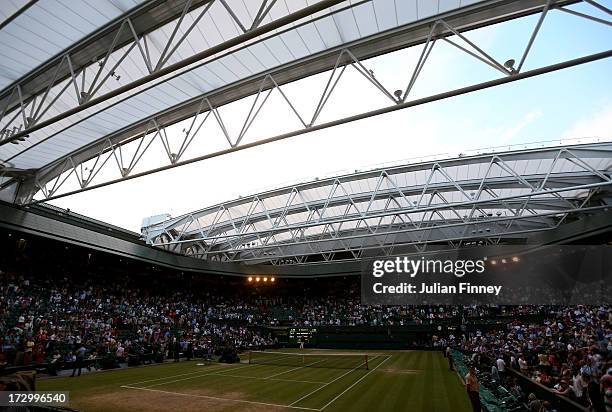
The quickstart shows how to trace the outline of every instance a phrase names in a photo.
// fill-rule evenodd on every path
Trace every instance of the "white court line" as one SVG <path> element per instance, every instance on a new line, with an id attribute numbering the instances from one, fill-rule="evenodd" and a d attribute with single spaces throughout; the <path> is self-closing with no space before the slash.
<path id="1" fill-rule="evenodd" d="M 373 372 L 384 363 L 389 359 L 391 358 L 391 355 L 390 355 L 386 358 L 379 364 L 359 379 L 334 398 L 329 402 L 319 409 L 318 408 L 318 412 L 323 410 L 328 406 L 339 398 L 345 393 L 347 392 L 361 381 L 366 378 L 369 374 Z"/>
<path id="2" fill-rule="evenodd" d="M 137 385 L 144 383 L 153 382 L 162 380 L 166 380 L 178 377 L 192 375 L 200 374 L 204 371 L 198 371 L 169 376 L 137 382 L 129 383 L 130 386 Z M 241 366 L 249 366 L 253 367 L 264 366 L 271 366 L 267 364 L 250 364 L 241 362 Z M 214 365 L 214 364 L 210 366 L 215 368 L 212 371 L 217 372 L 225 369 L 222 364 Z M 238 368 L 227 369 L 227 372 L 230 372 L 236 369 L 240 369 L 240 367 Z M 194 379 L 200 376 L 205 376 L 209 373 L 203 375 L 193 376 Z M 176 381 L 169 381 L 166 383 L 172 383 Z M 160 386 L 158 385 L 150 385 L 149 387 L 156 386 Z M 288 356 L 286 356 L 279 358 L 281 359 Z M 191 379 L 190 377 L 186 379 Z"/>
<path id="3" fill-rule="evenodd" d="M 304 399 L 319 391 L 324 388 L 345 376 L 352 372 L 356 370 L 365 364 L 365 362 L 363 362 L 363 363 L 359 365 L 345 373 L 336 378 L 324 385 L 303 396 L 290 404 L 290 406 L 292 406 Z M 377 358 L 377 356 L 376 355 L 375 357 L 370 360 L 373 360 Z"/>
<path id="4" fill-rule="evenodd" d="M 168 381 L 163 382 L 151 385 L 148 385 L 142 388 L 148 388 L 156 386 L 164 385 L 191 379 L 194 379 L 206 376 L 213 375 L 219 375 L 219 372 L 209 372 L 211 373 L 206 373 L 194 376 Z M 232 372 L 236 370 L 252 366 L 247 364 L 248 365 L 244 365 L 237 367 L 226 371 L 228 372 Z"/>
<path id="5" fill-rule="evenodd" d="M 152 379 L 147 380 L 128 384 L 129 385 L 137 385 L 142 383 L 146 383 L 156 381 L 174 378 L 177 377 L 190 375 L 202 373 L 202 369 L 198 371 L 192 372 L 175 375 L 163 377 L 162 378 Z M 217 366 L 214 370 L 219 370 L 223 369 L 222 365 L 220 364 L 218 365 L 212 365 L 212 367 Z"/>
<path id="6" fill-rule="evenodd" d="M 221 401 L 241 403 L 245 403 L 258 405 L 271 406 L 283 408 L 294 409 L 306 410 L 313 411 L 318 411 L 318 409 L 305 407 L 300 407 L 288 405 L 269 403 L 254 401 L 241 400 L 237 399 L 225 398 L 211 396 L 191 394 L 153 389 L 137 387 L 133 387 L 124 385 L 122 388 L 155 392 L 173 395 L 191 397 L 209 399 Z"/>
<path id="7" fill-rule="evenodd" d="M 277 381 L 292 382 L 303 383 L 322 384 L 326 384 L 326 381 L 318 381 L 300 380 L 288 379 L 278 378 L 274 378 L 258 377 L 252 376 L 238 375 L 219 373 L 212 373 L 211 375 L 231 377 L 240 378 L 250 379 L 263 380 L 270 380 Z"/>
<path id="8" fill-rule="evenodd" d="M 285 371 L 271 375 L 265 378 L 265 379 L 269 379 L 278 376 L 297 370 L 307 367 L 323 362 L 326 359 L 324 359 L 307 365 L 305 365 L 298 367 Z"/>
<path id="9" fill-rule="evenodd" d="M 280 357 L 275 360 L 277 360 L 286 358 L 291 357 L 297 355 L 292 353 L 288 354 L 283 353 L 284 356 L 280 356 Z M 258 352 L 251 351 L 251 353 L 277 353 L 279 352 L 267 351 L 256 351 Z M 249 364 L 254 364 L 269 365 L 278 366 L 278 365 L 262 363 L 253 362 L 249 362 Z M 251 360 L 253 359 L 249 359 L 249 361 Z"/>
<path id="10" fill-rule="evenodd" d="M 327 355 L 344 355 L 361 356 L 365 355 L 372 356 L 385 356 L 389 354 L 387 353 L 361 352 L 338 352 L 338 349 L 316 348 L 310 348 L 305 350 L 310 351 L 302 354 L 308 354 L 309 352 L 313 353 L 313 354 L 319 351 L 328 352 L 335 351 L 331 353 L 327 353 Z M 412 350 L 401 350 L 401 352 L 412 352 Z M 302 353 L 302 352 L 295 352 L 298 353 Z"/>
<path id="11" fill-rule="evenodd" d="M 324 356 L 346 356 L 357 357 L 366 355 L 371 356 L 383 356 L 388 354 L 386 353 L 360 352 L 342 352 L 335 349 L 318 349 L 314 348 L 312 349 L 306 349 L 301 351 L 291 352 L 265 351 L 251 351 L 251 353 L 256 354 L 274 354 L 285 355 L 282 357 L 301 356 L 322 356 L 313 351 L 335 351 L 333 352 L 327 352 Z"/>

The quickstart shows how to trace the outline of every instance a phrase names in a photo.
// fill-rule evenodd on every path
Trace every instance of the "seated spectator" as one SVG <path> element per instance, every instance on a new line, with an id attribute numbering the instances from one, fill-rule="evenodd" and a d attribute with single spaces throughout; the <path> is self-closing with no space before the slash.
<path id="1" fill-rule="evenodd" d="M 543 401 L 540 410 L 540 412 L 557 412 L 557 410 L 553 407 L 549 401 Z"/>
<path id="2" fill-rule="evenodd" d="M 542 407 L 542 403 L 541 401 L 537 399 L 536 395 L 534 393 L 530 393 L 527 400 L 528 408 L 530 412 L 540 412 L 540 411 Z"/>
<path id="3" fill-rule="evenodd" d="M 600 385 L 600 390 L 603 396 L 604 400 L 605 412 L 612 412 L 612 368 L 608 369 L 606 374 L 602 377 Z"/>
<path id="4" fill-rule="evenodd" d="M 568 397 L 570 396 L 571 389 L 568 381 L 564 379 L 562 379 L 554 388 L 554 393 L 555 393 L 561 396 Z"/>

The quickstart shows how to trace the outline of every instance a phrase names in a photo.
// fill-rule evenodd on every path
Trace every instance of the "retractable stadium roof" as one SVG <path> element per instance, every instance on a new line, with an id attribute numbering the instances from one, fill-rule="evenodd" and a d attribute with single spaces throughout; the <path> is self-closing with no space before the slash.
<path id="1" fill-rule="evenodd" d="M 12 0 L 1 3 L 0 47 L 3 57 L 0 67 L 0 199 L 20 204 L 46 200 L 62 195 L 60 188 L 69 176 L 75 177 L 80 191 L 279 139 L 366 117 L 525 78 L 612 56 L 612 49 L 526 71 L 522 67 L 546 15 L 555 10 L 610 26 L 610 22 L 598 14 L 610 15 L 610 9 L 592 0 L 584 1 L 598 16 L 590 15 L 569 8 L 579 0 L 343 0 L 78 0 L 34 0 L 27 2 Z M 181 150 L 174 151 L 165 145 L 169 162 L 144 173 L 133 172 L 139 155 L 126 165 L 117 160 L 121 176 L 109 182 L 98 182 L 98 169 L 113 162 L 105 162 L 126 144 L 149 137 L 162 139 L 167 126 L 211 112 L 226 133 L 216 108 L 324 71 L 341 72 L 348 66 L 356 67 L 387 99 L 389 106 L 323 124 L 317 117 L 327 99 L 322 97 L 312 120 L 300 117 L 301 127 L 285 135 L 265 138 L 255 144 L 242 142 L 242 136 L 227 136 L 227 149 L 189 159 L 182 149 L 196 137 L 197 129 L 188 128 Z M 445 40 L 501 73 L 501 78 L 422 99 L 410 100 L 411 90 L 436 40 Z M 498 61 L 464 36 L 469 30 L 533 14 L 540 16 L 523 55 L 506 62 Z M 387 90 L 364 64 L 363 59 L 421 44 L 424 50 L 405 90 Z"/>
<path id="2" fill-rule="evenodd" d="M 11 122 L 11 113 L 16 117 L 11 124 L 15 131 L 29 130 L 27 139 L 12 145 L 3 145 L 0 149 L 0 158 L 18 169 L 39 169 L 76 150 L 123 128 L 203 94 L 307 53 L 308 49 L 302 42 L 300 50 L 274 52 L 283 43 L 277 38 L 274 45 L 260 45 L 256 50 L 231 53 L 204 65 L 199 58 L 194 62 L 200 67 L 183 67 L 199 53 L 215 56 L 215 52 L 230 49 L 224 43 L 242 37 L 253 37 L 254 22 L 249 22 L 249 31 L 244 24 L 258 15 L 257 2 L 184 0 L 166 1 L 132 0 L 127 12 L 121 12 L 112 1 L 93 1 L 61 2 L 54 0 L 40 0 L 22 12 L 0 31 L 3 49 L 8 54 L 6 71 L 12 82 L 6 80 L 0 96 L 0 104 L 7 109 L 3 121 Z M 270 2 L 271 9 L 262 10 L 259 24 L 277 21 L 297 11 L 288 21 L 298 20 L 303 15 L 310 17 L 319 10 L 330 12 L 323 6 L 336 4 L 342 1 L 320 1 L 318 6 L 309 8 L 305 2 L 288 2 L 294 6 L 291 10 L 282 2 Z M 261 53 L 262 49 L 271 48 L 271 53 Z M 67 16 L 62 21 L 57 15 Z"/>
<path id="3" fill-rule="evenodd" d="M 27 76 L 33 71 L 51 61 L 57 56 L 83 39 L 92 35 L 130 10 L 140 5 L 145 0 L 128 0 L 114 1 L 110 0 L 52 1 L 22 1 L 4 0 L 1 13 L 6 16 L 0 31 L 0 44 L 2 48 L 2 72 L 0 76 L 0 89 L 5 90 Z"/>
<path id="4" fill-rule="evenodd" d="M 569 222 L 610 209 L 612 205 L 612 142 L 532 148 L 504 151 L 487 150 L 454 158 L 417 159 L 413 162 L 315 180 L 247 196 L 146 226 L 141 230 L 147 243 L 172 251 L 207 260 L 258 264 L 306 264 L 361 260 L 373 257 L 425 251 L 431 245 L 458 248 L 470 245 L 527 244 L 533 235 L 552 231 Z"/>

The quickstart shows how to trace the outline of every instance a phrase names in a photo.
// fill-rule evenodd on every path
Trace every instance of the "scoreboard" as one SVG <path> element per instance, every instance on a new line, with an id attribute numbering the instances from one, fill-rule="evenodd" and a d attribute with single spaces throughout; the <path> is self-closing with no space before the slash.
<path id="1" fill-rule="evenodd" d="M 316 328 L 290 328 L 288 335 L 288 342 L 291 344 L 299 344 L 301 340 L 306 344 L 316 344 L 317 330 Z"/>

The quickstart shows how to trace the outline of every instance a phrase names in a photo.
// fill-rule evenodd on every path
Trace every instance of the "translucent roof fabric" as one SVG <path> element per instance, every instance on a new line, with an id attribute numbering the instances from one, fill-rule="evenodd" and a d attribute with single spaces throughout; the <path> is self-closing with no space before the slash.
<path id="1" fill-rule="evenodd" d="M 50 59 L 144 1 L 138 0 L 38 0 L 17 16 L 0 31 L 0 91 Z M 15 0 L 1 0 L 0 5 L 0 16 L 10 16 L 28 2 Z"/>
<path id="2" fill-rule="evenodd" d="M 14 16 L 20 9 L 28 4 L 29 0 L 4 0 L 0 5 L 0 25 L 5 24 L 6 21 L 10 20 L 10 18 Z"/>
<path id="3" fill-rule="evenodd" d="M 484 155 L 414 164 L 375 170 L 308 182 L 230 201 L 166 221 L 162 226 L 173 243 L 204 244 L 214 252 L 238 252 L 252 248 L 269 249 L 275 245 L 295 245 L 331 241 L 336 245 L 327 245 L 327 251 L 348 248 L 340 242 L 362 232 L 378 233 L 379 239 L 392 230 L 412 241 L 419 240 L 415 233 L 434 227 L 449 227 L 460 226 L 474 230 L 474 222 L 486 224 L 490 236 L 501 235 L 511 230 L 549 230 L 567 211 L 578 212 L 597 188 L 612 191 L 612 142 Z M 163 239 L 147 239 L 152 243 L 164 243 Z M 396 241 L 395 236 L 384 241 Z"/>
<path id="4" fill-rule="evenodd" d="M 372 0 L 368 1 L 351 1 L 327 11 L 300 21 L 264 37 L 210 58 L 179 73 L 165 77 L 153 84 L 140 87 L 31 133 L 25 141 L 0 147 L 0 158 L 21 169 L 39 169 L 83 147 L 112 135 L 172 107 L 192 101 L 203 95 L 237 84 L 247 79 L 345 44 L 365 39 L 369 36 L 477 2 L 473 0 L 448 0 L 444 1 L 412 0 L 398 2 L 393 0 Z M 241 33 L 237 23 L 219 3 L 215 2 L 210 10 L 210 14 L 199 22 L 196 30 L 192 30 L 186 40 L 171 58 L 177 61 Z M 135 47 L 125 60 L 131 63 L 116 72 L 121 75 L 121 80 L 106 82 L 101 91 L 107 91 L 145 75 L 146 69 L 139 51 Z M 276 2 L 266 19 L 271 21 L 315 2 L 296 0 Z M 240 0 L 227 2 L 237 11 L 237 18 L 246 25 L 256 12 L 257 4 Z M 159 39 L 159 44 L 151 40 L 152 54 L 161 53 L 162 40 L 169 38 L 176 24 L 169 23 L 151 34 L 151 39 Z M 58 111 L 49 111 L 46 116 L 50 117 L 61 112 L 62 107 L 75 107 L 76 96 L 67 94 L 58 101 Z M 188 15 L 193 20 L 199 12 L 197 8 Z M 123 52 L 116 51 L 112 58 L 118 60 Z M 67 80 L 56 89 L 66 86 Z"/>

